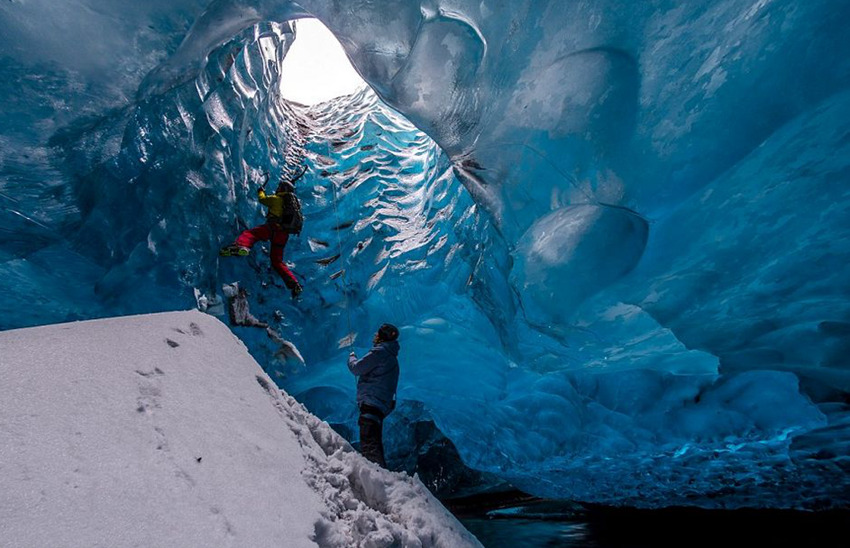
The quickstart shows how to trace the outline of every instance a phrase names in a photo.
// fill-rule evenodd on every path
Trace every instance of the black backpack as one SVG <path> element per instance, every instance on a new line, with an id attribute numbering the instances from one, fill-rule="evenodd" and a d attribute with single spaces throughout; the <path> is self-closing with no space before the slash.
<path id="1" fill-rule="evenodd" d="M 303 227 L 304 219 L 300 202 L 295 194 L 294 182 L 301 178 L 308 169 L 304 165 L 304 170 L 290 181 L 282 180 L 278 188 L 279 193 L 282 185 L 284 192 L 277 194 L 283 199 L 282 210 L 282 214 L 279 219 L 275 219 L 282 229 L 291 234 L 299 235 Z"/>
<path id="2" fill-rule="evenodd" d="M 294 192 L 287 192 L 281 195 L 283 202 L 283 210 L 280 224 L 282 229 L 292 234 L 300 234 L 303 227 L 304 219 L 300 202 Z"/>

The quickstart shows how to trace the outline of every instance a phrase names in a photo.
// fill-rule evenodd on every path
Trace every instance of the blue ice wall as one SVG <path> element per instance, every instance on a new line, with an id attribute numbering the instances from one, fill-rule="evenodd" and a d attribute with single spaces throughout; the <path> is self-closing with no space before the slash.
<path id="1" fill-rule="evenodd" d="M 293 37 L 289 24 L 268 23 L 250 27 L 209 53 L 202 71 L 167 92 L 95 115 L 82 110 L 81 117 L 65 119 L 62 128 L 54 129 L 38 117 L 45 114 L 36 108 L 18 104 L 14 98 L 21 90 L 9 83 L 2 94 L 12 106 L 6 117 L 10 144 L 4 160 L 4 268 L 3 292 L 12 297 L 7 309 L 27 312 L 2 315 L 0 326 L 6 328 L 99 315 L 162 310 L 192 303 L 194 287 L 207 291 L 218 284 L 216 252 L 224 234 L 230 234 L 256 213 L 256 186 L 265 173 L 276 177 L 299 157 L 300 135 L 286 119 L 288 106 L 277 97 L 280 63 Z M 72 104 L 74 81 L 54 86 Z M 16 124 L 18 107 L 30 117 L 23 127 Z M 47 125 L 45 142 L 29 145 Z M 93 89 L 78 99 L 91 108 Z M 24 83 L 33 78 L 22 69 L 14 75 Z M 24 94 L 23 100 L 42 99 Z"/>
<path id="2" fill-rule="evenodd" d="M 339 428 L 354 429 L 353 381 L 342 366 L 348 340 L 363 352 L 377 323 L 390 320 L 402 327 L 401 405 L 388 427 L 393 433 L 427 419 L 452 440 L 465 464 L 538 495 L 618 504 L 807 507 L 848 504 L 850 294 L 848 197 L 850 44 L 844 38 L 847 3 L 774 1 L 418 2 L 156 1 L 141 5 L 85 0 L 83 11 L 34 0 L 0 4 L 0 205 L 0 329 L 94 316 L 195 306 L 195 290 L 210 297 L 235 280 L 248 290 L 252 311 L 300 347 L 308 366 L 293 366 L 275 358 L 276 345 L 260 329 L 235 329 L 282 385 Z M 280 62 L 294 36 L 289 18 L 316 15 L 332 29 L 373 89 L 308 110 L 287 104 L 277 95 Z M 305 233 L 288 244 L 287 255 L 308 291 L 292 304 L 259 248 L 249 260 L 218 260 L 216 248 L 262 218 L 254 189 L 301 164 L 311 167 L 298 188 L 308 218 Z M 413 449 L 411 436 L 393 435 L 395 453 Z"/>

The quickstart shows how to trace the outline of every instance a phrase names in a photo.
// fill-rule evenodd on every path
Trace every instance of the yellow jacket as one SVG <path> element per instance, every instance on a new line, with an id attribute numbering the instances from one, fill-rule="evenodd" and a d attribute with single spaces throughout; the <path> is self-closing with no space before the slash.
<path id="1" fill-rule="evenodd" d="M 267 217 L 273 217 L 279 219 L 283 216 L 283 198 L 279 195 L 275 194 L 267 195 L 263 189 L 259 189 L 258 194 L 260 203 L 269 209 Z"/>

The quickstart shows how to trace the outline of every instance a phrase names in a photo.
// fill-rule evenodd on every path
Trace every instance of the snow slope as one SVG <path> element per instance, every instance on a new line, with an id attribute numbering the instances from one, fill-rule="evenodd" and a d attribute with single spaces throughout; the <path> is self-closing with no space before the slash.
<path id="1" fill-rule="evenodd" d="M 282 547 L 481 546 L 414 478 L 381 470 L 361 458 L 348 444 L 270 381 L 240 342 L 220 321 L 199 312 L 177 312 L 29 328 L 0 333 L 0 543 L 4 548 L 130 546 L 161 547 Z"/>

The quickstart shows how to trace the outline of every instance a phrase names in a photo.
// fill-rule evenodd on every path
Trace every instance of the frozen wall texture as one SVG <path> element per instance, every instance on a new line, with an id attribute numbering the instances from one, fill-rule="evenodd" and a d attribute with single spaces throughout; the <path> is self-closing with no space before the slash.
<path id="1" fill-rule="evenodd" d="M 347 340 L 363 351 L 376 324 L 391 320 L 402 327 L 401 406 L 388 427 L 396 457 L 431 450 L 425 437 L 408 436 L 410 424 L 429 424 L 452 441 L 466 466 L 539 495 L 625 504 L 664 505 L 822 507 L 849 503 L 850 356 L 850 47 L 842 26 L 850 10 L 846 1 L 735 0 L 717 1 L 328 1 L 232 0 L 129 3 L 86 0 L 66 8 L 41 0 L 0 4 L 0 163 L 2 328 L 77 318 L 191 306 L 195 289 L 209 297 L 234 280 L 247 289 L 253 312 L 299 346 L 308 366 L 293 366 L 276 354 L 276 344 L 261 330 L 237 329 L 270 373 L 341 431 L 354 430 L 353 382 L 342 365 Z M 307 216 L 305 232 L 286 249 L 308 291 L 292 304 L 259 249 L 247 261 L 218 262 L 216 248 L 262 217 L 253 192 L 268 174 L 272 182 L 301 163 L 311 167 L 298 186 Z M 315 15 L 332 30 L 372 89 L 310 109 L 285 104 L 278 96 L 279 63 L 297 32 L 290 19 Z"/>

